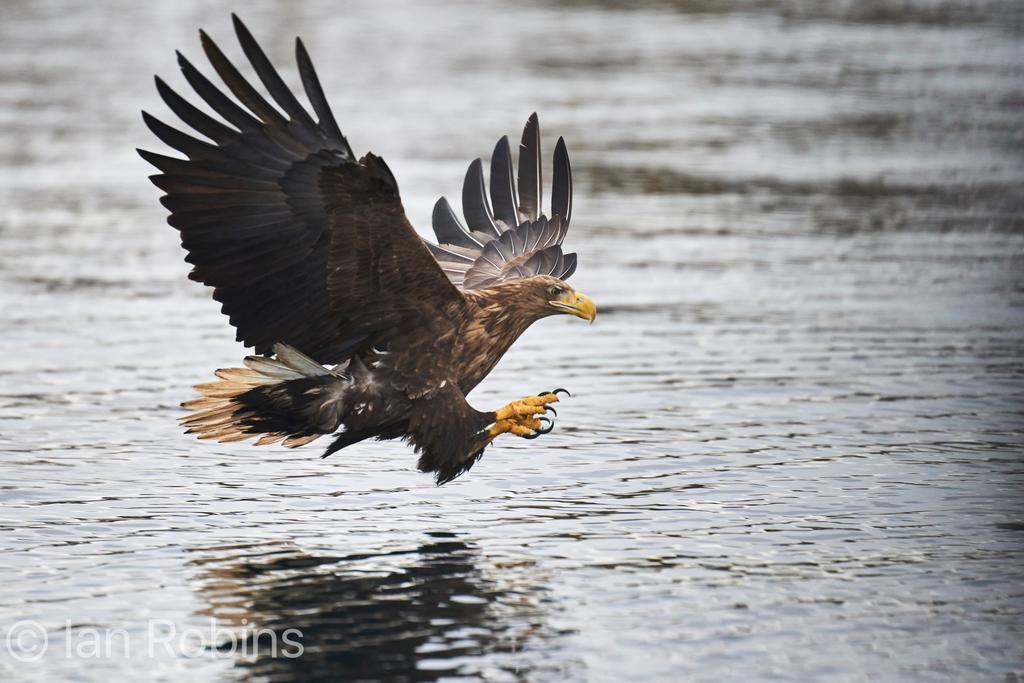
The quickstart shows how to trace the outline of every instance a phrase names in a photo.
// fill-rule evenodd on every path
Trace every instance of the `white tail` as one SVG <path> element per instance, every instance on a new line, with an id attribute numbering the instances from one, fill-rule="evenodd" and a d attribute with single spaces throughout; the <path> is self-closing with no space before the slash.
<path id="1" fill-rule="evenodd" d="M 301 446 L 335 430 L 340 422 L 343 393 L 351 378 L 344 373 L 326 368 L 294 348 L 284 344 L 276 344 L 273 348 L 276 358 L 249 356 L 244 359 L 245 368 L 218 369 L 215 373 L 220 380 L 195 386 L 201 397 L 182 403 L 182 407 L 196 412 L 179 419 L 190 434 L 196 434 L 199 439 L 214 439 L 220 442 L 233 442 L 259 436 L 256 445 L 266 445 L 282 441 L 285 447 Z"/>

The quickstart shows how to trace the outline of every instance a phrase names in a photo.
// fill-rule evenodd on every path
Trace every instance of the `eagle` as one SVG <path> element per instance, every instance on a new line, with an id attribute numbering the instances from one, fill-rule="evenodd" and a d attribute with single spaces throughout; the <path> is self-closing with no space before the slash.
<path id="1" fill-rule="evenodd" d="M 576 255 L 561 250 L 572 215 L 572 176 L 566 145 L 560 137 L 553 153 L 550 214 L 543 213 L 540 132 L 535 112 L 525 124 L 515 172 L 508 136 L 499 139 L 489 163 L 489 196 L 480 158 L 470 163 L 462 189 L 463 225 L 445 197 L 438 200 L 431 215 L 436 244 L 421 237 L 407 220 L 395 178 L 384 160 L 370 152 L 357 158 L 338 126 L 301 38 L 294 42 L 298 72 L 312 113 L 300 103 L 242 21 L 232 14 L 235 33 L 244 54 L 272 102 L 253 86 L 202 29 L 201 48 L 232 99 L 179 52 L 176 59 L 187 83 L 219 119 L 196 107 L 156 76 L 156 89 L 170 110 L 200 138 L 173 127 L 143 111 L 143 120 L 154 135 L 185 158 L 137 150 L 159 172 L 149 178 L 164 194 L 160 199 L 193 267 L 188 277 L 210 287 L 244 346 L 255 349 L 240 368 L 217 369 L 216 381 L 195 385 L 200 397 L 184 402 L 186 432 L 225 443 L 254 438 L 257 445 L 301 446 L 326 435 L 335 435 L 323 457 L 366 439 L 405 439 L 419 455 L 418 467 L 442 485 L 469 470 L 498 435 L 509 434 L 528 439 L 550 432 L 554 424 L 547 416 L 565 389 L 537 392 L 495 410 L 476 410 L 466 398 L 528 327 L 547 315 L 566 314 L 594 322 L 596 304 L 565 282 L 576 269 Z"/>

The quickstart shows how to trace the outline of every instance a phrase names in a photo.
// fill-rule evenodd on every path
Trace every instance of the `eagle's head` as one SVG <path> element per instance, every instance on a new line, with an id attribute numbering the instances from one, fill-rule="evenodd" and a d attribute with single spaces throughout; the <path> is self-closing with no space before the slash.
<path id="1" fill-rule="evenodd" d="M 547 275 L 540 275 L 521 280 L 523 287 L 517 300 L 537 318 L 558 314 L 571 314 L 593 323 L 597 313 L 596 305 L 589 297 L 576 291 L 562 279 Z"/>

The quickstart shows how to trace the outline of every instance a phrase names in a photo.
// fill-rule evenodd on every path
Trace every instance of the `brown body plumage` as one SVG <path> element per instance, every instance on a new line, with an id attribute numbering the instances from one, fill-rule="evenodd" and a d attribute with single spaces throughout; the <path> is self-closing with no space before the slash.
<path id="1" fill-rule="evenodd" d="M 203 32 L 201 41 L 214 69 L 244 108 L 229 99 L 179 54 L 179 64 L 192 87 L 230 126 L 194 108 L 158 79 L 157 89 L 172 110 L 211 143 L 188 136 L 145 114 L 146 122 L 158 137 L 189 157 L 181 159 L 139 152 L 163 172 L 151 180 L 167 193 L 162 199 L 195 267 L 190 277 L 211 286 L 242 341 L 262 355 L 246 357 L 245 367 L 217 371 L 219 381 L 196 386 L 202 397 L 184 404 L 195 412 L 183 420 L 198 437 L 230 441 L 256 437 L 258 444 L 302 445 L 328 433 L 340 432 L 324 455 L 366 438 L 407 438 L 420 454 L 419 466 L 443 483 L 468 469 L 497 435 L 508 432 L 529 438 L 543 432 L 543 415 L 558 394 L 548 393 L 514 402 L 496 411 L 477 411 L 464 398 L 486 376 L 523 331 L 540 318 L 562 312 L 593 320 L 595 306 L 563 281 L 575 270 L 575 255 L 562 253 L 561 244 L 571 217 L 571 177 L 564 142 L 556 146 L 551 219 L 541 213 L 540 145 L 536 114 L 529 119 L 521 143 L 518 197 L 507 137 L 500 140 L 492 157 L 488 203 L 479 160 L 470 165 L 462 197 L 467 230 L 443 198 L 435 207 L 433 225 L 439 244 L 424 242 L 408 224 L 393 175 L 381 159 L 369 153 L 357 161 L 334 120 L 302 42 L 296 42 L 302 84 L 319 120 L 315 121 L 289 91 L 245 27 L 234 18 L 241 47 L 280 111 L 259 95 Z"/>

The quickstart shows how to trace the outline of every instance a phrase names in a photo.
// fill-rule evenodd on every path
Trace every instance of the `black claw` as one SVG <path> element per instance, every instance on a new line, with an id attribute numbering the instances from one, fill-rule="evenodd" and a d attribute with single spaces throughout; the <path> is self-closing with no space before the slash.
<path id="1" fill-rule="evenodd" d="M 523 436 L 524 439 L 535 439 L 542 435 L 550 433 L 554 427 L 553 421 L 546 417 L 541 416 L 536 419 L 542 423 L 542 427 L 533 431 L 532 433 Z"/>
<path id="2" fill-rule="evenodd" d="M 545 417 L 542 416 L 537 418 L 540 422 L 548 424 L 546 429 L 542 428 L 535 430 L 538 434 L 545 434 L 549 433 L 553 430 L 554 426 L 553 421 Z"/>
<path id="3" fill-rule="evenodd" d="M 557 395 L 561 392 L 571 398 L 572 397 L 571 393 L 567 390 L 563 388 L 558 388 L 550 392 L 551 393 Z"/>
<path id="4" fill-rule="evenodd" d="M 548 411 L 557 416 L 558 414 L 555 408 L 549 404 L 544 405 L 545 411 Z"/>

